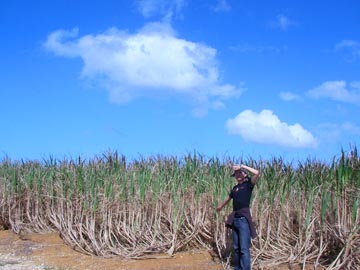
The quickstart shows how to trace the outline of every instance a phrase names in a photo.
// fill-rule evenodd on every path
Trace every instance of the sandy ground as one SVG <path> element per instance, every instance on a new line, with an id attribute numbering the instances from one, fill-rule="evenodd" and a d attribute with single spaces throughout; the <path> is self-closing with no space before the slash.
<path id="1" fill-rule="evenodd" d="M 80 270 L 150 270 L 158 270 L 162 269 L 177 270 L 222 270 L 223 268 L 220 262 L 215 262 L 207 251 L 202 251 L 182 253 L 176 253 L 172 258 L 154 259 L 132 260 L 127 260 L 116 258 L 103 258 L 85 255 L 76 251 L 65 245 L 60 237 L 56 233 L 48 234 L 33 234 L 20 237 L 10 231 L 0 231 L 0 270 L 69 270 L 73 269 Z"/>
<path id="2" fill-rule="evenodd" d="M 205 251 L 198 251 L 182 253 L 176 253 L 172 258 L 132 260 L 128 260 L 117 258 L 104 258 L 85 255 L 74 250 L 65 244 L 57 233 L 45 234 L 33 234 L 20 237 L 9 230 L 0 230 L 0 270 L 84 270 L 166 270 L 225 270 L 224 266 L 220 262 L 213 259 L 209 252 Z M 293 266 L 286 265 L 278 266 L 274 267 L 261 267 L 253 266 L 254 270 L 276 269 L 277 270 L 299 270 L 303 268 L 299 265 Z M 313 270 L 315 266 L 309 265 L 305 269 Z M 228 267 L 226 270 L 232 269 Z"/>

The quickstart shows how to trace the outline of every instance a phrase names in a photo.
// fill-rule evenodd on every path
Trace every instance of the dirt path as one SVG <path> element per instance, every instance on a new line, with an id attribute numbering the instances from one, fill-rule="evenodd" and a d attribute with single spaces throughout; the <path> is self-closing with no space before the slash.
<path id="1" fill-rule="evenodd" d="M 209 253 L 205 251 L 181 253 L 177 254 L 171 258 L 161 259 L 127 260 L 116 258 L 104 258 L 88 256 L 73 250 L 69 246 L 65 245 L 60 237 L 55 233 L 42 235 L 40 234 L 33 234 L 20 237 L 10 231 L 0 231 L 0 269 L 3 270 L 90 270 L 157 270 L 165 269 L 170 270 L 223 270 L 222 265 L 213 261 Z"/>
<path id="2" fill-rule="evenodd" d="M 203 251 L 179 253 L 170 258 L 158 259 L 128 260 L 117 258 L 104 258 L 85 255 L 74 250 L 65 244 L 57 233 L 45 234 L 33 234 L 20 237 L 9 230 L 0 230 L 0 270 L 225 270 L 220 262 L 215 262 L 207 251 Z M 298 270 L 303 269 L 301 265 L 295 265 L 289 268 L 289 264 L 275 267 L 253 267 L 254 270 L 266 269 L 288 270 L 286 269 Z M 307 265 L 306 270 L 314 269 L 314 265 Z M 324 268 L 316 268 L 320 270 Z"/>

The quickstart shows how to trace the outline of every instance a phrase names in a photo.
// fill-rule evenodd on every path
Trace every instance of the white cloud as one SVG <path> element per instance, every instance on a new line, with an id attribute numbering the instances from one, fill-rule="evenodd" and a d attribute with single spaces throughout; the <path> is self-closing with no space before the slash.
<path id="1" fill-rule="evenodd" d="M 328 142 L 332 143 L 341 142 L 348 135 L 353 136 L 351 135 L 360 136 L 360 126 L 359 126 L 354 123 L 350 122 L 345 122 L 341 124 L 333 123 L 331 123 L 327 122 L 329 123 L 324 123 L 320 124 L 317 128 L 317 132 L 316 132 L 323 142 Z"/>
<path id="2" fill-rule="evenodd" d="M 302 100 L 302 98 L 298 95 L 294 93 L 290 92 L 281 92 L 279 95 L 279 96 L 282 100 L 287 101 Z"/>
<path id="3" fill-rule="evenodd" d="M 217 12 L 227 12 L 231 10 L 231 6 L 229 4 L 227 0 L 218 0 L 216 4 L 213 8 L 214 11 Z"/>
<path id="4" fill-rule="evenodd" d="M 303 128 L 300 124 L 288 125 L 287 123 L 281 122 L 277 115 L 274 115 L 272 111 L 268 110 L 262 110 L 259 114 L 250 110 L 245 110 L 232 119 L 227 119 L 226 126 L 230 134 L 240 135 L 244 140 L 265 144 L 271 144 L 289 147 L 300 148 L 313 147 L 317 147 L 317 142 L 311 133 Z"/>
<path id="5" fill-rule="evenodd" d="M 360 90 L 360 81 L 354 81 L 350 83 L 350 86 L 355 89 Z"/>
<path id="6" fill-rule="evenodd" d="M 138 9 L 143 16 L 147 18 L 156 15 L 166 16 L 170 16 L 174 13 L 178 13 L 182 10 L 185 5 L 185 1 L 183 0 L 138 0 L 137 5 Z"/>
<path id="7" fill-rule="evenodd" d="M 341 131 L 339 125 L 334 123 L 322 123 L 318 125 L 316 133 L 319 138 L 321 138 L 321 141 L 327 143 L 333 143 L 338 141 L 341 136 Z"/>
<path id="8" fill-rule="evenodd" d="M 360 58 L 360 42 L 353 40 L 343 40 L 335 45 L 335 51 L 338 52 L 344 53 L 347 59 L 351 61 Z"/>
<path id="9" fill-rule="evenodd" d="M 358 136 L 360 135 L 360 127 L 357 125 L 351 122 L 347 122 L 343 123 L 341 127 L 342 127 L 342 128 L 345 132 L 349 132 Z"/>
<path id="10" fill-rule="evenodd" d="M 73 42 L 67 42 L 66 46 L 65 46 L 58 41 L 62 40 L 76 38 L 78 35 L 78 29 L 76 28 L 71 31 L 61 30 L 54 32 L 48 36 L 46 43 L 44 45 L 46 49 L 50 50 L 59 56 L 75 57 L 78 56 L 79 52 L 78 51 L 77 44 Z"/>
<path id="11" fill-rule="evenodd" d="M 216 58 L 216 49 L 205 45 L 178 38 L 170 25 L 165 23 L 152 23 L 147 25 L 135 34 L 131 34 L 112 28 L 101 34 L 77 37 L 77 30 L 69 31 L 55 31 L 49 35 L 44 45 L 48 50 L 60 56 L 69 57 L 81 57 L 84 63 L 82 71 L 82 76 L 89 79 L 102 82 L 102 86 L 108 90 L 110 94 L 111 101 L 120 103 L 128 101 L 138 96 L 152 96 L 160 94 L 178 94 L 188 96 L 191 102 L 201 106 L 209 108 L 223 100 L 241 95 L 241 91 L 233 85 L 220 83 L 218 64 Z"/>
<path id="12" fill-rule="evenodd" d="M 323 98 L 329 98 L 333 100 L 338 101 L 360 105 L 360 89 L 357 81 L 350 84 L 350 87 L 354 89 L 349 90 L 345 81 L 328 81 L 313 89 L 309 90 L 307 94 L 311 97 L 316 99 Z"/>
<path id="13" fill-rule="evenodd" d="M 273 21 L 269 24 L 274 28 L 278 28 L 282 30 L 283 31 L 285 31 L 289 29 L 289 27 L 296 25 L 297 25 L 297 23 L 291 20 L 286 16 L 282 14 L 280 14 L 275 18 L 277 19 Z"/>
<path id="14" fill-rule="evenodd" d="M 229 46 L 230 50 L 242 53 L 260 53 L 258 54 L 265 53 L 279 53 L 287 50 L 287 46 L 278 47 L 274 46 L 261 46 L 249 44 L 241 44 L 237 45 Z"/>

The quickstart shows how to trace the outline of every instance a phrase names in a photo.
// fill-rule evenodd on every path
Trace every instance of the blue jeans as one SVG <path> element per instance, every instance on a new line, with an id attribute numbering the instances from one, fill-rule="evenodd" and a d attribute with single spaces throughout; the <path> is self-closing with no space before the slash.
<path id="1" fill-rule="evenodd" d="M 251 238 L 249 225 L 247 219 L 244 217 L 235 217 L 233 222 L 232 235 L 233 240 L 234 260 L 234 270 L 251 270 L 251 263 L 250 252 Z"/>

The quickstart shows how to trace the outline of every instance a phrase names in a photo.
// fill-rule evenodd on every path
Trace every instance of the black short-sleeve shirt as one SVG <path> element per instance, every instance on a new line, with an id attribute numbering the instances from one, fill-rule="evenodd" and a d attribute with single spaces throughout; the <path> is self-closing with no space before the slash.
<path id="1" fill-rule="evenodd" d="M 247 208 L 250 206 L 250 202 L 252 191 L 254 186 L 251 182 L 251 180 L 248 176 L 248 180 L 242 183 L 243 184 L 238 184 L 234 186 L 229 195 L 233 200 L 233 211 L 235 211 L 239 210 L 243 208 Z"/>

